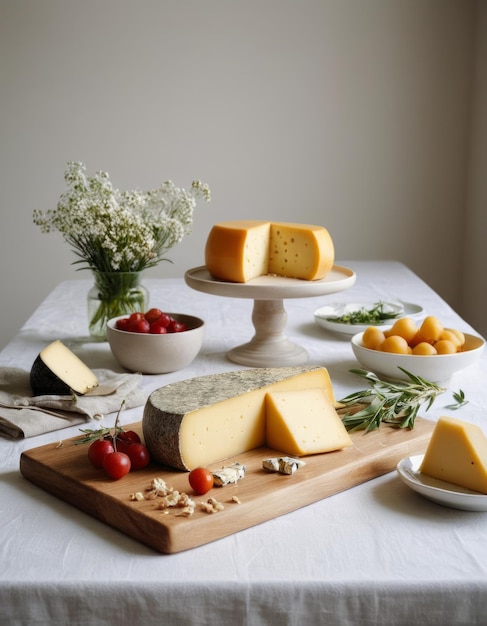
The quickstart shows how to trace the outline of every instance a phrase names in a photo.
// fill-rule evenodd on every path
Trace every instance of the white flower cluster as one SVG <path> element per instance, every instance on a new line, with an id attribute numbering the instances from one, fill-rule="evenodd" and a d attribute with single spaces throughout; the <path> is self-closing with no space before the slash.
<path id="1" fill-rule="evenodd" d="M 99 272 L 139 272 L 164 260 L 167 251 L 182 240 L 191 230 L 194 209 L 199 198 L 210 201 L 211 193 L 208 185 L 194 180 L 190 192 L 177 187 L 170 181 L 163 182 L 159 188 L 145 192 L 137 190 L 121 191 L 113 187 L 106 172 L 98 172 L 92 177 L 87 176 L 85 164 L 78 162 L 69 162 L 65 176 L 65 180 L 69 190 L 61 195 L 56 209 L 48 210 L 44 213 L 38 210 L 34 210 L 33 221 L 45 233 L 59 231 L 80 259 L 74 263 L 82 263 L 86 267 Z"/>

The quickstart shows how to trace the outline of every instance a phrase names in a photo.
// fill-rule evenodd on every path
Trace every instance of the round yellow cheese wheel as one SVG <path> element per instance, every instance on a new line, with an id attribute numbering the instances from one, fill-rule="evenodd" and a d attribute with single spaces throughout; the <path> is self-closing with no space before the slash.
<path id="1" fill-rule="evenodd" d="M 205 250 L 205 263 L 208 270 L 215 278 L 231 282 L 245 283 L 255 277 L 268 274 L 306 280 L 318 280 L 324 278 L 332 268 L 334 263 L 334 245 L 330 234 L 324 227 L 315 225 L 254 220 L 242 220 L 216 223 L 212 228 L 207 239 Z"/>

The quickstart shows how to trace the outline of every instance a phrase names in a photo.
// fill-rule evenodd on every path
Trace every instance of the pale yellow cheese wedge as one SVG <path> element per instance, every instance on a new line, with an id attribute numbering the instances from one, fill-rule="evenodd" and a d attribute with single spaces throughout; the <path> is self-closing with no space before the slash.
<path id="1" fill-rule="evenodd" d="M 305 224 L 283 223 L 255 220 L 241 220 L 217 223 L 213 226 L 208 236 L 205 248 L 205 263 L 209 272 L 217 279 L 233 282 L 244 283 L 259 276 L 269 274 L 291 278 L 297 278 L 307 280 L 317 280 L 323 278 L 332 269 L 334 261 L 334 245 L 331 237 L 325 227 Z"/>
<path id="2" fill-rule="evenodd" d="M 480 427 L 453 417 L 444 416 L 439 418 L 433 432 L 420 468 L 420 472 L 435 478 L 482 493 L 487 494 L 487 438 Z"/>
<path id="3" fill-rule="evenodd" d="M 310 388 L 310 389 L 279 391 L 269 391 L 266 395 L 266 444 L 271 448 L 285 452 L 291 455 L 301 456 L 328 452 L 342 449 L 352 445 L 351 439 L 334 406 L 322 388 Z"/>

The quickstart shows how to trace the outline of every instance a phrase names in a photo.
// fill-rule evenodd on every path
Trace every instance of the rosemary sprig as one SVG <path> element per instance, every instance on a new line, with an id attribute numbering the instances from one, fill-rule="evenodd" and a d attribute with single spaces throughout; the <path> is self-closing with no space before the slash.
<path id="1" fill-rule="evenodd" d="M 337 323 L 352 324 L 380 324 L 385 321 L 399 317 L 399 313 L 395 312 L 388 312 L 384 310 L 385 303 L 380 302 L 376 302 L 371 309 L 366 309 L 364 306 L 357 310 L 338 316 L 332 316 L 325 318 L 329 321 Z"/>
<path id="2" fill-rule="evenodd" d="M 104 427 L 104 428 L 93 430 L 95 429 L 79 429 L 85 436 L 78 439 L 73 442 L 74 445 L 89 443 L 107 436 L 110 436 L 114 438 L 120 433 L 124 432 L 124 430 L 119 424 L 120 415 L 126 400 L 122 400 L 119 410 L 118 410 L 114 426 L 113 428 Z"/>
<path id="3" fill-rule="evenodd" d="M 355 369 L 349 370 L 365 379 L 372 385 L 368 389 L 352 393 L 339 401 L 346 408 L 341 410 L 343 423 L 349 432 L 364 430 L 368 432 L 379 428 L 382 422 L 401 428 L 413 428 L 415 419 L 421 406 L 426 405 L 425 412 L 429 409 L 437 396 L 447 390 L 399 367 L 408 376 L 409 381 L 386 382 L 378 377 L 375 373 L 361 369 Z M 356 412 L 345 410 L 357 404 L 364 406 Z"/>
<path id="4" fill-rule="evenodd" d="M 112 428 L 102 428 L 97 430 L 89 429 L 79 429 L 85 436 L 79 439 L 77 439 L 72 443 L 75 445 L 90 443 L 98 439 L 104 438 L 106 436 L 112 434 Z"/>

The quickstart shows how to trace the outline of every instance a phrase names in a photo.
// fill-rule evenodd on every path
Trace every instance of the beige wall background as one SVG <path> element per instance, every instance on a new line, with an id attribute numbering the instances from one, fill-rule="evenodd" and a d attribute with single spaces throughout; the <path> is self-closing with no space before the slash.
<path id="1" fill-rule="evenodd" d="M 187 187 L 195 177 L 210 183 L 214 200 L 196 211 L 193 233 L 170 254 L 174 265 L 164 264 L 150 271 L 150 276 L 182 276 L 185 270 L 202 263 L 205 238 L 215 220 L 261 217 L 324 224 L 334 237 L 338 259 L 396 259 L 410 266 L 483 334 L 487 334 L 485 277 L 487 218 L 487 6 L 484 1 L 466 0 L 215 0 L 138 0 L 0 0 L 0 229 L 1 347 L 13 336 L 43 298 L 63 279 L 86 277 L 71 266 L 74 256 L 58 235 L 43 235 L 32 223 L 32 210 L 53 208 L 64 189 L 63 175 L 67 160 L 85 161 L 89 171 L 106 170 L 118 188 L 151 188 L 168 179 Z"/>

